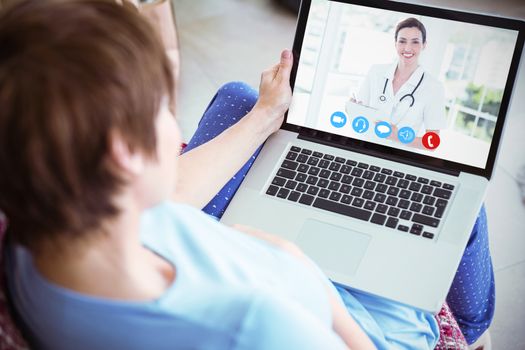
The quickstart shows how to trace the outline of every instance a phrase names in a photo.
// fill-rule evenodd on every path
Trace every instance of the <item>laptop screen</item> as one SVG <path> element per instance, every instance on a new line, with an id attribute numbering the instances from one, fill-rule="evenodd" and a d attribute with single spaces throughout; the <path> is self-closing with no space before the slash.
<path id="1" fill-rule="evenodd" d="M 515 73 L 520 50 L 517 54 L 519 30 L 493 24 L 498 22 L 487 20 L 483 24 L 470 22 L 468 14 L 427 8 L 399 3 L 406 11 L 398 11 L 394 2 L 360 1 L 341 2 L 322 0 L 312 0 L 308 11 L 295 79 L 293 98 L 287 117 L 287 123 L 422 155 L 482 169 L 486 167 L 493 141 L 498 142 L 502 124 L 507 107 Z M 475 22 L 495 18 L 474 15 Z"/>

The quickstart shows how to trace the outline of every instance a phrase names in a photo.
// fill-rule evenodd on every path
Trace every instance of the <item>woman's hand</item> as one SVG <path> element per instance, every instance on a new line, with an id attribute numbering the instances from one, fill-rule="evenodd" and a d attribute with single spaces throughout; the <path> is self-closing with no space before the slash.
<path id="1" fill-rule="evenodd" d="M 305 262 L 310 263 L 300 248 L 293 243 L 276 235 L 268 233 L 262 230 L 258 229 L 252 227 L 239 224 L 233 224 L 232 228 L 239 231 L 268 242 L 274 245 Z"/>
<path id="2" fill-rule="evenodd" d="M 293 63 L 293 58 L 290 50 L 284 50 L 281 54 L 280 62 L 271 68 L 262 72 L 259 90 L 259 98 L 253 110 L 262 116 L 263 120 L 264 126 L 268 128 L 270 133 L 277 131 L 280 127 L 284 118 L 284 114 L 290 105 L 292 93 L 290 85 L 290 75 Z"/>
<path id="3" fill-rule="evenodd" d="M 179 169 L 185 169 L 177 174 L 178 181 L 173 199 L 178 202 L 183 202 L 199 208 L 204 207 L 241 168 L 272 133 L 278 130 L 282 123 L 284 114 L 289 106 L 291 100 L 290 75 L 293 63 L 292 54 L 288 49 L 281 54 L 281 61 L 272 68 L 262 73 L 259 98 L 255 105 L 249 113 L 236 123 L 211 140 L 190 151 L 183 154 L 179 159 Z M 209 174 L 214 174 L 210 178 Z"/>

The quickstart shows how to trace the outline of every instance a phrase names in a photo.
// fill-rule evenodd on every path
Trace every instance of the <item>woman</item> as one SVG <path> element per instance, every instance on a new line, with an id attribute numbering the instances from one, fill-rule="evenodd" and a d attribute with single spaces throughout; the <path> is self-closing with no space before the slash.
<path id="1" fill-rule="evenodd" d="M 370 70 L 362 84 L 356 101 L 362 103 L 378 110 L 377 116 L 391 116 L 385 120 L 390 123 L 392 130 L 390 138 L 394 140 L 399 140 L 398 130 L 404 127 L 410 127 L 414 132 L 415 139 L 409 145 L 423 149 L 421 136 L 428 132 L 439 133 L 439 129 L 446 128 L 444 90 L 442 83 L 425 71 L 419 64 L 419 57 L 426 47 L 426 29 L 420 21 L 414 18 L 407 18 L 398 24 L 395 31 L 395 47 L 398 58 L 396 63 L 385 65 L 375 65 Z"/>
<path id="2" fill-rule="evenodd" d="M 259 99 L 245 84 L 228 84 L 221 89 L 208 108 L 199 128 L 205 130 L 190 142 L 191 150 L 177 158 L 181 139 L 170 108 L 174 88 L 168 59 L 148 24 L 135 12 L 101 0 L 55 1 L 39 2 L 28 0 L 4 11 L 0 17 L 0 105 L 0 169 L 0 207 L 9 217 L 8 280 L 14 305 L 35 347 L 49 349 L 310 349 L 433 348 L 438 331 L 432 315 L 330 284 L 318 269 L 294 246 L 264 232 L 238 227 L 248 235 L 224 226 L 190 206 L 172 202 L 186 202 L 202 208 L 280 124 L 290 101 L 289 77 L 292 64 L 291 52 L 284 50 L 279 64 L 262 74 Z M 207 119 L 229 99 L 229 128 L 214 136 L 212 124 L 225 124 L 219 119 Z M 232 191 L 231 182 L 222 191 Z"/>

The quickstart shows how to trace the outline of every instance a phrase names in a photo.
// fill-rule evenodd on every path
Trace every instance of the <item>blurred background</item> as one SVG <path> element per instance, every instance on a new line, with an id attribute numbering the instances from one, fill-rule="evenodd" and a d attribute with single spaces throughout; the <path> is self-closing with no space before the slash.
<path id="1" fill-rule="evenodd" d="M 276 0 L 172 0 L 176 19 L 181 59 L 181 66 L 177 106 L 177 116 L 186 142 L 191 137 L 203 112 L 219 87 L 229 81 L 245 81 L 257 89 L 261 71 L 278 62 L 281 49 L 292 47 L 297 15 L 291 10 L 294 0 L 282 1 L 292 5 L 288 8 Z M 487 195 L 486 203 L 489 219 L 491 249 L 496 277 L 496 316 L 490 329 L 493 342 L 493 349 L 525 350 L 525 222 L 525 208 L 518 183 L 521 168 L 525 165 L 525 60 L 522 58 L 507 119 L 497 163 Z M 490 86 L 473 78 L 477 74 L 472 64 L 483 50 L 498 50 L 498 43 L 488 45 L 489 39 L 481 35 L 464 32 L 451 34 L 452 40 L 448 49 L 448 64 L 442 73 L 452 82 L 456 81 L 462 92 L 457 100 L 449 105 L 457 107 L 449 116 L 450 125 L 458 132 L 483 140 L 491 136 L 501 92 L 496 81 Z M 470 12 L 484 13 L 525 20 L 525 0 L 403 0 L 406 2 L 452 8 Z M 343 66 L 335 66 L 335 74 L 353 74 Z M 469 82 L 465 82 L 465 77 L 470 77 Z"/>

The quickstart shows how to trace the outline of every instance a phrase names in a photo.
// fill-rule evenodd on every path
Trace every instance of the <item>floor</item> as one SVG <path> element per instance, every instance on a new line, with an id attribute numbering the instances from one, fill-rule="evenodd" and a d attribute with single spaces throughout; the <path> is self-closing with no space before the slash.
<path id="1" fill-rule="evenodd" d="M 191 136 L 203 111 L 219 86 L 231 80 L 242 80 L 257 88 L 261 71 L 277 62 L 281 49 L 292 46 L 296 17 L 271 0 L 225 0 L 218 2 L 214 0 L 173 0 L 181 47 L 182 66 L 177 111 L 183 135 L 187 141 Z M 521 201 L 516 179 L 520 165 L 525 164 L 525 139 L 521 133 L 525 128 L 525 66 L 522 62 L 509 115 L 495 172 L 488 191 L 486 202 L 491 237 L 491 248 L 495 270 L 497 287 L 497 303 L 496 314 L 491 330 L 494 349 L 519 350 L 525 349 L 525 261 L 525 206 Z M 525 2 L 521 0 L 420 0 L 407 2 L 432 4 L 457 8 L 469 11 L 484 12 L 525 19 Z"/>

